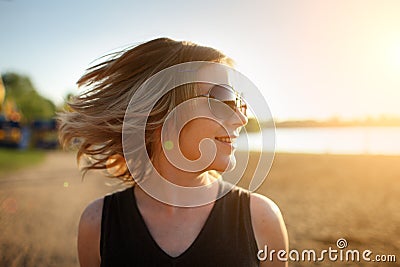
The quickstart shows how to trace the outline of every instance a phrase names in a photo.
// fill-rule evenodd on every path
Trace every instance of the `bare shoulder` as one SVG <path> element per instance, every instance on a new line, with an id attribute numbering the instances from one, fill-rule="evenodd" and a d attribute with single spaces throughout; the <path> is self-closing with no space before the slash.
<path id="1" fill-rule="evenodd" d="M 102 210 L 103 206 L 104 198 L 100 198 L 98 199 L 97 199 L 92 202 L 86 207 L 81 216 L 81 223 L 90 223 L 90 224 L 102 222 L 101 221 Z"/>
<path id="2" fill-rule="evenodd" d="M 100 243 L 101 223 L 103 204 L 103 197 L 94 201 L 87 206 L 83 212 L 80 219 L 78 233 L 78 253 L 80 265 L 82 267 L 96 267 L 100 266 Z"/>
<path id="3" fill-rule="evenodd" d="M 283 221 L 281 212 L 279 208 L 272 200 L 267 197 L 257 193 L 252 193 L 250 196 L 250 206 L 251 210 L 252 218 L 257 220 L 258 221 L 262 221 L 272 223 L 276 223 L 281 221 L 282 220 Z"/>
<path id="4" fill-rule="evenodd" d="M 288 239 L 286 227 L 279 207 L 270 199 L 262 195 L 253 192 L 250 197 L 250 205 L 252 224 L 257 244 L 259 249 L 265 249 L 266 245 L 269 251 L 274 250 L 277 252 L 283 250 L 288 251 Z M 261 266 L 288 266 L 283 262 L 279 262 L 275 261 L 274 263 L 270 262 L 261 262 Z"/>

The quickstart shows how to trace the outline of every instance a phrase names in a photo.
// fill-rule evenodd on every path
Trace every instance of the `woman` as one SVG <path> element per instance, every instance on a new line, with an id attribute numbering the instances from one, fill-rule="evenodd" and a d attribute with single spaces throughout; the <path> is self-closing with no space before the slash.
<path id="1" fill-rule="evenodd" d="M 283 260 L 259 261 L 260 250 L 287 250 L 288 243 L 286 229 L 279 210 L 273 202 L 264 196 L 250 192 L 222 181 L 218 172 L 225 173 L 235 167 L 235 141 L 241 128 L 247 123 L 245 102 L 230 85 L 227 73 L 224 69 L 232 66 L 233 61 L 217 50 L 187 42 L 180 42 L 165 38 L 159 38 L 125 50 L 91 68 L 78 82 L 78 86 L 86 86 L 90 88 L 70 102 L 71 111 L 60 115 L 60 138 L 65 147 L 73 143 L 78 147 L 78 159 L 85 155 L 89 160 L 84 170 L 99 169 L 108 170 L 111 177 L 118 178 L 134 185 L 124 190 L 94 201 L 85 210 L 80 219 L 78 235 L 78 248 L 79 260 L 82 267 L 106 266 L 287 266 Z M 153 85 L 147 81 L 162 72 L 162 78 L 153 80 Z M 164 88 L 167 81 L 174 81 L 172 88 Z M 175 82 L 185 76 L 184 82 Z M 175 73 L 172 79 L 169 71 Z M 192 74 L 197 77 L 187 79 Z"/>

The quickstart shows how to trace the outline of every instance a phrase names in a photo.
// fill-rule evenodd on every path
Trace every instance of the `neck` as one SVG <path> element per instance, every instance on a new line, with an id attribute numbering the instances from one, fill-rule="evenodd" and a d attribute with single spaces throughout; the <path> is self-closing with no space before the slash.
<path id="1" fill-rule="evenodd" d="M 200 206 L 212 202 L 216 198 L 218 191 L 218 183 L 214 182 L 217 178 L 206 171 L 196 172 L 190 172 L 179 169 L 172 165 L 162 153 L 158 153 L 156 159 L 155 157 L 152 161 L 154 169 L 139 185 L 141 187 L 140 191 L 146 192 L 147 197 L 153 198 L 153 201 L 157 201 L 172 208 L 183 207 L 191 207 Z"/>
<path id="2" fill-rule="evenodd" d="M 208 175 L 207 171 L 203 171 L 193 172 L 186 171 L 179 168 L 170 163 L 163 152 L 157 154 L 160 155 L 152 161 L 154 167 L 161 176 L 169 182 L 179 186 L 188 187 L 196 187 L 210 184 L 215 179 L 210 179 L 210 175 Z"/>

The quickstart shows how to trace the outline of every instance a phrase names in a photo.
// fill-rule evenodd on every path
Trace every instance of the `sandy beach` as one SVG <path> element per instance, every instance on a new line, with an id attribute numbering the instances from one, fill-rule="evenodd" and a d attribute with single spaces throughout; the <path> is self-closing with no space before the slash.
<path id="1" fill-rule="evenodd" d="M 313 249 L 318 252 L 329 247 L 337 249 L 336 242 L 339 238 L 345 238 L 348 244 L 348 249 L 371 250 L 374 254 L 397 254 L 397 264 L 400 260 L 400 208 L 400 156 L 372 156 L 289 154 L 277 154 L 268 177 L 257 192 L 267 196 L 277 203 L 282 212 L 288 229 L 291 249 Z M 48 153 L 43 164 L 25 169 L 0 177 L 0 266 L 78 266 L 76 251 L 76 233 L 79 216 L 86 205 L 93 200 L 119 188 L 112 180 L 102 177 L 100 173 L 89 173 L 82 182 L 73 153 L 56 151 Z M 399 266 L 393 263 L 359 262 L 334 262 L 326 260 L 321 262 L 291 262 L 288 266 Z M 252 154 L 248 170 L 239 184 L 245 186 L 251 177 L 251 170 L 255 168 L 257 154 Z"/>

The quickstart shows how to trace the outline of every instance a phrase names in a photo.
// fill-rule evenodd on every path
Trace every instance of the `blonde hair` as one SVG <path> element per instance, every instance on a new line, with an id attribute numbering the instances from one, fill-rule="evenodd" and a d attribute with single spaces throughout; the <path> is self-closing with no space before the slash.
<path id="1" fill-rule="evenodd" d="M 87 87 L 87 90 L 69 100 L 68 104 L 69 110 L 58 115 L 60 125 L 59 130 L 60 141 L 64 148 L 74 145 L 78 149 L 77 159 L 80 164 L 83 155 L 90 159 L 82 169 L 84 174 L 90 170 L 109 170 L 109 177 L 118 178 L 126 182 L 132 182 L 133 178 L 127 167 L 123 156 L 122 133 L 124 116 L 130 100 L 142 83 L 156 73 L 166 68 L 182 63 L 196 61 L 204 61 L 221 63 L 229 66 L 233 66 L 233 61 L 218 50 L 184 41 L 177 41 L 167 38 L 159 38 L 109 55 L 109 58 L 91 67 L 87 71 L 77 82 L 79 87 Z M 186 84 L 165 94 L 155 105 L 147 120 L 145 131 L 145 142 L 148 155 L 151 159 L 153 155 L 152 145 L 156 139 L 155 130 L 161 126 L 165 120 L 169 111 L 184 101 L 196 95 L 194 84 Z M 146 164 L 138 162 L 136 168 L 141 170 L 137 175 L 143 175 L 146 170 Z M 155 103 L 148 103 L 149 106 Z"/>

